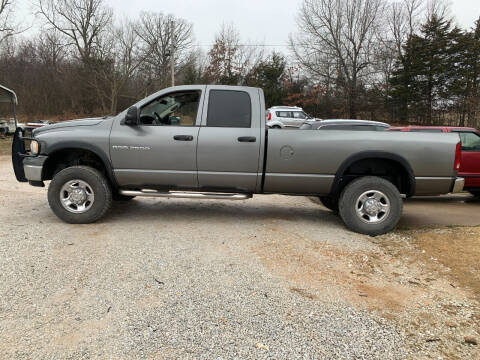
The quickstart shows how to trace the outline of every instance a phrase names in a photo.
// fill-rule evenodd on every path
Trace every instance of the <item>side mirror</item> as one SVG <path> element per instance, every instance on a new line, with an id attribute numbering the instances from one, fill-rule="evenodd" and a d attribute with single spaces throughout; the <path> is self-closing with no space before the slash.
<path id="1" fill-rule="evenodd" d="M 133 106 L 128 109 L 124 120 L 123 121 L 123 125 L 132 126 L 138 125 L 138 108 L 135 106 Z"/>

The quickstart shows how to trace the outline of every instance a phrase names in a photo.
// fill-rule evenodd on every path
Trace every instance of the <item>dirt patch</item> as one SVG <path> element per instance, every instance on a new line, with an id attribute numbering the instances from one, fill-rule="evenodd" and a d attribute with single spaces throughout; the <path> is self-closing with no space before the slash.
<path id="1" fill-rule="evenodd" d="M 473 228 L 458 228 L 416 233 L 411 234 L 413 244 L 419 248 L 423 259 L 433 267 L 439 262 L 447 269 L 442 274 L 448 276 L 452 281 L 452 286 L 460 286 L 470 290 L 477 300 L 480 302 L 480 226 Z"/>
<path id="2" fill-rule="evenodd" d="M 425 298 L 422 306 L 413 303 L 409 310 L 410 314 L 398 314 L 397 321 L 413 336 L 421 333 L 426 346 L 435 348 L 441 356 L 451 359 L 480 358 L 480 348 L 470 344 L 465 340 L 471 337 L 477 341 L 480 337 L 480 269 L 478 261 L 480 254 L 480 227 L 451 227 L 436 229 L 402 231 L 373 240 L 390 256 L 403 259 L 408 266 L 408 272 L 399 275 L 398 280 L 405 279 L 405 275 L 410 273 L 408 281 L 412 286 L 416 286 L 425 290 Z M 421 345 L 417 339 L 416 346 Z"/>
<path id="3" fill-rule="evenodd" d="M 8 136 L 5 138 L 0 138 L 0 156 L 3 155 L 10 155 L 11 153 L 12 140 L 13 138 L 12 136 Z"/>
<path id="4" fill-rule="evenodd" d="M 385 311 L 400 311 L 415 298 L 422 296 L 422 290 L 411 286 L 399 284 L 392 284 L 388 275 L 394 272 L 396 260 L 375 251 L 360 250 L 350 250 L 329 244 L 317 242 L 284 229 L 272 227 L 267 229 L 272 235 L 255 250 L 264 264 L 274 273 L 291 281 L 294 285 L 290 290 L 304 297 L 315 299 L 347 298 L 351 302 L 363 305 L 370 309 Z"/>
<path id="5" fill-rule="evenodd" d="M 290 292 L 313 301 L 345 301 L 356 307 L 369 310 L 390 321 L 395 321 L 407 335 L 416 358 L 435 358 L 440 357 L 452 359 L 480 358 L 478 346 L 467 344 L 465 338 L 472 335 L 477 341 L 480 337 L 479 323 L 480 317 L 479 303 L 480 273 L 478 261 L 480 253 L 480 228 L 469 228 L 400 232 L 370 239 L 374 246 L 370 249 L 352 249 L 317 241 L 312 237 L 295 233 L 286 226 L 266 226 L 262 242 L 253 249 L 266 268 L 275 275 L 287 280 Z"/>

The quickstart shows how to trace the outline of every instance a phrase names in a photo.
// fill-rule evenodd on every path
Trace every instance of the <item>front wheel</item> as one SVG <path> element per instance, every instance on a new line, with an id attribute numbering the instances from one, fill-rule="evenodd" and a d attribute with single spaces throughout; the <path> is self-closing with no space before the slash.
<path id="1" fill-rule="evenodd" d="M 59 218 L 68 223 L 77 224 L 83 224 L 92 223 L 104 216 L 111 206 L 112 198 L 112 194 L 110 186 L 106 178 L 97 170 L 93 168 L 85 166 L 73 166 L 62 170 L 55 175 L 49 186 L 48 193 L 48 201 L 52 210 Z"/>
<path id="2" fill-rule="evenodd" d="M 324 206 L 328 209 L 336 213 L 339 211 L 338 200 L 338 196 L 336 197 L 324 196 L 320 196 L 319 198 L 323 206 Z"/>
<path id="3" fill-rule="evenodd" d="M 356 232 L 372 236 L 382 235 L 394 229 L 398 222 L 402 214 L 403 206 L 403 201 L 397 188 L 390 182 L 382 178 L 372 176 L 368 176 L 354 180 L 346 186 L 341 195 L 339 202 L 339 212 L 342 219 L 349 229 Z"/>

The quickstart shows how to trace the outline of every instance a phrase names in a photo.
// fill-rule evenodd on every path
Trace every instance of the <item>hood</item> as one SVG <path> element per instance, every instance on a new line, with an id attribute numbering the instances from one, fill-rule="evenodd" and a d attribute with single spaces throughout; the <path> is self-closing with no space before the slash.
<path id="1" fill-rule="evenodd" d="M 48 131 L 53 130 L 68 128 L 83 126 L 92 126 L 97 125 L 109 117 L 100 117 L 98 118 L 89 118 L 73 120 L 62 122 L 57 123 L 43 126 L 34 130 L 33 133 L 34 136 Z"/>

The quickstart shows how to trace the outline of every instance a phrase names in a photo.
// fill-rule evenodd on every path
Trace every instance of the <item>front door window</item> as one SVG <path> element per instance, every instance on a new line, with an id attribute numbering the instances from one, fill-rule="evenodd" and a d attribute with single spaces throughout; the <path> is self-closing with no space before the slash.
<path id="1" fill-rule="evenodd" d="M 200 98 L 201 95 L 199 91 L 188 91 L 169 94 L 161 97 L 153 101 L 142 108 L 140 114 L 140 124 L 150 126 L 194 126 L 196 121 Z"/>

